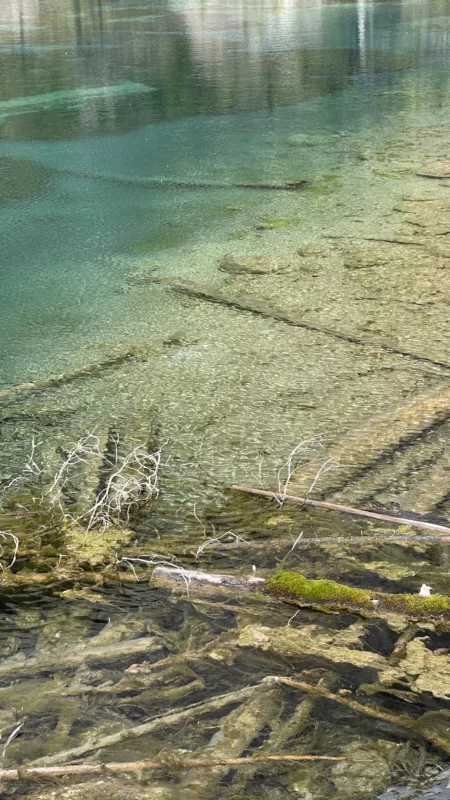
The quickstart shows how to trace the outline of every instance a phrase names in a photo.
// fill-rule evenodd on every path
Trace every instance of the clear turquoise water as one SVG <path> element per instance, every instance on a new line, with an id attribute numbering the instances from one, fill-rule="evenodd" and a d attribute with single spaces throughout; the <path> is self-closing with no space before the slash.
<path id="1" fill-rule="evenodd" d="M 80 3 L 24 4 L 22 16 L 12 3 L 2 13 L 0 29 L 0 63 L 3 78 L 0 99 L 0 157 L 25 158 L 57 170 L 32 183 L 27 197 L 27 162 L 20 168 L 12 161 L 12 182 L 22 187 L 17 200 L 13 187 L 5 191 L 0 208 L 1 262 L 1 385 L 6 386 L 82 363 L 100 341 L 123 341 L 123 333 L 147 336 L 148 332 L 128 296 L 120 295 L 124 275 L 138 256 L 157 257 L 187 273 L 186 250 L 202 241 L 221 249 L 231 231 L 245 227 L 273 201 L 264 194 L 234 191 L 156 190 L 120 186 L 57 173 L 58 169 L 194 181 L 277 181 L 302 176 L 309 178 L 349 169 L 349 149 L 364 149 L 412 122 L 443 116 L 448 89 L 448 27 L 440 3 L 370 3 L 234 4 Z M 295 149 L 285 145 L 290 134 L 343 135 L 327 146 Z M 152 91 L 100 97 L 82 95 L 83 87 L 116 87 L 124 82 L 151 87 Z M 315 237 L 317 204 L 302 203 L 303 238 Z M 195 268 L 208 279 L 216 269 L 207 256 Z M 149 307 L 159 317 L 161 296 L 148 297 Z M 53 104 L 48 100 L 52 93 L 66 92 L 66 97 Z M 292 204 L 292 198 L 277 197 L 278 208 Z M 30 106 L 16 98 L 34 97 Z"/>

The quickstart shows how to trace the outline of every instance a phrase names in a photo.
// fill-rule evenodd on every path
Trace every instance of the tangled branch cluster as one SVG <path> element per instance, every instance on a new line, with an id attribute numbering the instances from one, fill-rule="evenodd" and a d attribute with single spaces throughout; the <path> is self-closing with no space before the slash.
<path id="1" fill-rule="evenodd" d="M 121 455 L 119 434 L 115 432 L 109 435 L 110 452 L 103 453 L 100 438 L 93 433 L 81 438 L 67 453 L 61 467 L 54 477 L 52 485 L 46 494 L 51 495 L 56 492 L 60 495 L 69 480 L 74 467 L 84 464 L 89 469 L 95 470 L 95 462 L 101 461 L 102 484 L 90 508 L 75 519 L 84 525 L 88 531 L 94 528 L 105 529 L 122 521 L 128 521 L 134 507 L 157 496 L 159 492 L 158 485 L 158 475 L 161 459 L 161 452 L 149 453 L 144 445 L 138 446 L 126 455 Z"/>

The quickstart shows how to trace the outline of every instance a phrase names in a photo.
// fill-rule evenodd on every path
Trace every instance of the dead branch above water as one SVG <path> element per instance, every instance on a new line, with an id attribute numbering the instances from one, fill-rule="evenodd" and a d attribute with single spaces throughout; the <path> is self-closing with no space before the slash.
<path id="1" fill-rule="evenodd" d="M 449 537 L 439 537 L 439 541 L 446 541 L 450 536 L 450 528 L 437 524 L 420 520 L 413 519 L 406 517 L 400 517 L 359 509 L 344 505 L 337 504 L 325 501 L 321 501 L 270 491 L 236 485 L 231 485 L 233 490 L 249 494 L 265 497 L 276 500 L 280 503 L 286 500 L 301 504 L 325 509 L 362 517 L 384 521 L 398 525 L 408 525 L 415 528 L 430 530 L 435 530 L 444 533 L 449 534 Z"/>

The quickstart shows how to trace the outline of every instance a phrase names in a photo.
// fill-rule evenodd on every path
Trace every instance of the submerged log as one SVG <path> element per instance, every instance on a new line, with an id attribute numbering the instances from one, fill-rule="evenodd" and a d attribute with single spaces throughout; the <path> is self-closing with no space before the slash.
<path id="1" fill-rule="evenodd" d="M 158 189 L 170 188 L 195 190 L 200 189 L 242 189 L 288 191 L 296 191 L 310 185 L 311 181 L 304 179 L 270 182 L 238 182 L 226 183 L 210 181 L 187 181 L 165 178 L 138 176 L 117 175 L 104 173 L 87 173 L 83 171 L 56 168 L 56 172 L 72 175 L 76 177 L 85 178 L 90 180 L 103 181 L 120 185 L 131 186 L 139 188 Z"/>
<path id="2" fill-rule="evenodd" d="M 0 402 L 9 401 L 13 400 L 17 396 L 26 393 L 33 393 L 65 384 L 81 378 L 94 376 L 109 368 L 118 366 L 127 361 L 139 359 L 146 359 L 150 353 L 150 349 L 146 349 L 136 346 L 117 353 L 99 361 L 71 369 L 59 374 L 51 376 L 48 378 L 22 384 L 0 391 Z"/>
<path id="3" fill-rule="evenodd" d="M 408 716 L 395 714 L 366 705 L 334 693 L 319 685 L 314 686 L 307 683 L 286 677 L 280 677 L 275 679 L 280 683 L 308 694 L 338 703 L 356 713 L 364 715 L 392 725 L 396 728 L 403 729 L 422 738 L 448 754 L 450 754 L 450 743 L 437 733 L 427 721 L 427 713 L 418 719 L 413 719 Z"/>
<path id="4" fill-rule="evenodd" d="M 415 361 L 429 363 L 449 369 L 450 365 L 450 358 L 443 354 L 435 357 L 420 353 L 415 353 L 405 348 L 395 347 L 368 339 L 349 332 L 339 331 L 307 322 L 304 317 L 289 315 L 253 300 L 242 301 L 238 296 L 224 294 L 219 291 L 212 291 L 198 284 L 177 278 L 159 278 L 155 276 L 153 281 L 166 287 L 171 290 L 193 298 L 247 312 L 270 319 L 295 327 L 326 335 L 338 340 L 354 344 L 373 347 L 391 354 L 403 356 Z"/>
<path id="5" fill-rule="evenodd" d="M 153 570 L 152 583 L 158 586 L 187 587 L 189 591 L 198 591 L 224 589 L 230 591 L 251 591 L 303 607 L 340 611 L 344 610 L 360 614 L 365 617 L 380 616 L 384 614 L 395 614 L 417 620 L 428 620 L 446 621 L 450 620 L 450 597 L 441 595 L 425 596 L 418 594 L 393 594 L 355 588 L 329 580 L 310 580 L 299 573 L 283 572 L 266 580 L 259 578 L 237 579 L 232 575 L 215 574 L 158 566 Z"/>

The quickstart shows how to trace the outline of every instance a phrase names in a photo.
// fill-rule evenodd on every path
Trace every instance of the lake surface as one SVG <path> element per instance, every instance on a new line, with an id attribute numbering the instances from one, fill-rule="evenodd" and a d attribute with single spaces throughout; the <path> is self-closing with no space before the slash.
<path id="1" fill-rule="evenodd" d="M 279 536 L 353 534 L 374 529 L 327 518 L 232 501 L 227 488 L 234 482 L 274 488 L 279 468 L 302 441 L 292 466 L 312 458 L 325 461 L 329 450 L 348 431 L 421 395 L 448 386 L 450 365 L 448 216 L 450 208 L 450 170 L 433 179 L 426 165 L 449 161 L 450 23 L 447 4 L 440 0 L 369 2 L 172 0 L 4 0 L 0 12 L 0 487 L 24 477 L 45 493 L 74 442 L 94 431 L 107 449 L 113 430 L 130 446 L 149 444 L 162 451 L 159 499 L 131 522 L 134 540 L 154 552 L 164 537 L 185 536 L 195 551 L 208 536 L 265 534 Z M 147 719 L 183 697 L 163 693 L 153 704 L 148 694 L 116 711 L 114 700 L 92 688 L 117 679 L 123 666 L 82 673 L 73 694 L 90 685 L 81 705 L 60 700 L 69 684 L 48 687 L 58 676 L 50 655 L 57 639 L 71 647 L 113 626 L 112 641 L 120 641 L 128 624 L 134 635 L 174 633 L 171 654 L 189 648 L 190 634 L 199 648 L 237 623 L 234 611 L 206 618 L 193 603 L 171 600 L 145 585 L 124 590 L 108 584 L 94 597 L 61 573 L 57 590 L 33 585 L 4 600 L 3 658 L 39 655 L 51 659 L 31 681 L 29 722 L 9 751 L 10 767 L 78 744 L 104 713 L 106 733 Z M 448 414 L 427 419 L 383 449 L 379 428 L 366 436 L 379 444 L 379 454 L 333 494 L 335 499 L 446 516 L 450 513 Z M 338 550 L 289 559 L 293 568 L 382 590 L 417 592 L 422 582 L 448 593 L 447 550 L 442 544 L 440 559 L 419 546 L 405 553 L 397 546 L 361 557 Z M 397 763 L 381 780 L 350 786 L 324 769 L 313 778 L 274 771 L 260 788 L 254 775 L 226 788 L 253 797 L 374 798 L 401 774 Z M 200 701 L 204 687 L 240 688 L 288 662 L 260 655 L 241 659 L 229 674 L 220 659 L 192 690 L 192 702 Z M 273 571 L 283 559 L 258 551 L 242 561 L 242 554 L 211 556 L 207 568 L 222 569 Z M 58 537 L 39 540 L 49 559 L 47 568 L 35 554 L 19 559 L 14 569 L 55 570 L 66 557 Z M 17 692 L 4 684 L 3 711 L 6 736 L 27 714 Z M 395 645 L 382 624 L 354 647 L 386 652 Z M 319 710 L 306 742 L 316 752 L 327 712 Z M 413 781 L 415 755 L 402 752 L 403 779 Z M 352 749 L 351 719 L 332 718 L 339 738 L 340 724 Z M 367 725 L 357 732 L 365 743 L 385 734 Z M 319 624 L 320 613 L 304 611 L 295 624 Z M 213 798 L 215 789 L 193 785 L 192 798 Z M 134 759 L 131 745 L 113 752 L 116 760 Z M 293 613 L 289 607 L 272 618 L 285 626 Z M 338 753 L 335 740 L 324 735 L 324 751 Z M 191 750 L 205 742 L 189 727 Z M 10 527 L 20 535 L 16 504 Z M 42 797 L 22 788 L 10 796 Z M 173 746 L 183 746 L 182 729 L 177 730 Z M 350 689 L 373 678 L 349 680 Z M 125 798 L 123 784 L 109 791 Z M 63 499 L 69 509 L 76 490 Z"/>

